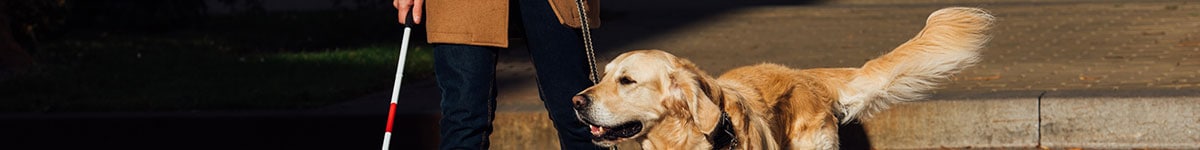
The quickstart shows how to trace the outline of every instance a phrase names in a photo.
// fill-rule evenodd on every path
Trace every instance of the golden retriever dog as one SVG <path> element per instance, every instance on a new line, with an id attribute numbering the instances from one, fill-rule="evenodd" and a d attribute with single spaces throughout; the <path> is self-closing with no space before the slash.
<path id="1" fill-rule="evenodd" d="M 867 62 L 860 68 L 832 68 L 794 69 L 776 64 L 767 63 L 736 68 L 715 79 L 687 60 L 659 50 L 640 50 L 623 53 L 605 66 L 601 82 L 584 90 L 572 99 L 578 116 L 585 123 L 590 125 L 594 144 L 611 147 L 619 142 L 630 140 L 639 142 L 644 149 L 839 149 L 837 133 L 839 123 L 869 119 L 873 113 L 887 109 L 889 105 L 923 99 L 925 94 L 949 77 L 979 60 L 979 51 L 989 38 L 986 32 L 993 23 L 994 17 L 984 10 L 975 8 L 951 7 L 933 12 L 928 18 L 925 26 L 916 36 L 884 55 Z"/>

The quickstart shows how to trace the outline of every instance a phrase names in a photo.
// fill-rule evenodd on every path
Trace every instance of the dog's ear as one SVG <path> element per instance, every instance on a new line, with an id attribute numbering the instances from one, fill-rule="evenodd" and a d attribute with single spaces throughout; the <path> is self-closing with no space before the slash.
<path id="1" fill-rule="evenodd" d="M 664 101 L 665 105 L 670 112 L 687 120 L 695 122 L 693 125 L 697 125 L 697 129 L 706 129 L 711 128 L 709 124 L 713 124 L 712 120 L 719 116 L 720 109 L 718 106 L 719 90 L 714 90 L 715 81 L 706 75 L 689 61 L 685 59 L 675 59 L 675 64 L 673 70 L 669 75 L 667 92 L 668 100 Z"/>
<path id="2" fill-rule="evenodd" d="M 670 114 L 684 118 L 691 118 L 691 114 L 694 114 L 693 109 L 696 105 L 695 102 L 701 98 L 698 94 L 698 90 L 694 88 L 697 86 L 691 82 L 688 77 L 680 77 L 681 75 L 677 73 L 671 73 L 668 77 L 667 82 L 667 86 L 665 94 L 666 98 L 663 102 Z"/>
<path id="3" fill-rule="evenodd" d="M 689 60 L 681 58 L 674 58 L 675 69 L 673 69 L 677 71 L 671 74 L 684 73 L 680 77 L 690 78 L 691 80 L 687 82 L 693 83 L 694 86 L 698 88 L 694 94 L 704 94 L 707 100 L 711 100 L 715 104 L 722 105 L 721 98 L 722 94 L 719 88 L 714 86 L 716 81 L 706 73 Z M 677 76 L 672 76 L 673 79 Z"/>

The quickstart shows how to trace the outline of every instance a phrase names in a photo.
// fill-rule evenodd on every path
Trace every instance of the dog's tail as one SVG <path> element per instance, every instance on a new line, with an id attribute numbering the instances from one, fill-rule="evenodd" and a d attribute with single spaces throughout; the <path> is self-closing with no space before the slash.
<path id="1" fill-rule="evenodd" d="M 942 9 L 934 12 L 928 17 L 925 28 L 913 38 L 899 46 L 889 53 L 867 62 L 845 85 L 838 89 L 840 109 L 844 116 L 841 121 L 845 123 L 857 118 L 870 118 L 874 113 L 884 110 L 891 104 L 917 100 L 924 98 L 924 93 L 934 88 L 943 80 L 978 61 L 979 51 L 989 39 L 985 32 L 993 25 L 994 18 L 986 11 L 978 8 L 956 7 Z"/>

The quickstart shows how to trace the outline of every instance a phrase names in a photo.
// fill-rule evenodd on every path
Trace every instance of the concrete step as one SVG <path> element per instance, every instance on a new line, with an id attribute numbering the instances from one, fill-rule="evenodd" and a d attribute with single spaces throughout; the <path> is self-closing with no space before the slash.
<path id="1" fill-rule="evenodd" d="M 1055 97 L 1048 96 L 1041 99 L 1040 110 L 1038 98 L 934 100 L 899 105 L 879 114 L 877 118 L 864 122 L 872 143 L 876 148 L 893 149 L 983 148 L 1033 148 L 1039 145 L 1054 148 L 1140 149 L 1200 149 L 1200 114 L 1200 98 L 1194 97 L 1109 97 L 1101 98 Z"/>

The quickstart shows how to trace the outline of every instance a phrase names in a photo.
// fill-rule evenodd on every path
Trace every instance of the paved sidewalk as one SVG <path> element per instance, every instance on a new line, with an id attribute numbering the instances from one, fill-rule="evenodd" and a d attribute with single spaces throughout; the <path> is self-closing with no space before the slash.
<path id="1" fill-rule="evenodd" d="M 632 49 L 659 48 L 691 59 L 714 75 L 736 67 L 763 62 L 773 62 L 801 68 L 828 67 L 855 67 L 870 59 L 887 52 L 914 35 L 923 25 L 924 18 L 932 11 L 946 6 L 977 6 L 990 10 L 999 18 L 993 40 L 983 54 L 983 62 L 961 74 L 941 92 L 966 92 L 970 93 L 1014 91 L 1189 90 L 1200 89 L 1196 76 L 1200 73 L 1200 41 L 1200 3 L 1183 1 L 1169 2 L 1139 2 L 978 3 L 936 3 L 924 5 L 872 5 L 840 4 L 801 6 L 766 6 L 737 9 L 707 18 L 699 23 L 676 27 L 667 33 L 633 34 L 606 31 L 640 27 L 661 22 L 673 22 L 669 13 L 645 13 L 637 18 L 630 17 L 612 21 L 599 31 L 598 38 L 619 37 L 652 37 L 624 45 L 599 47 L 615 50 L 605 56 L 613 56 L 617 52 Z M 602 40 L 596 43 L 612 43 Z"/>

